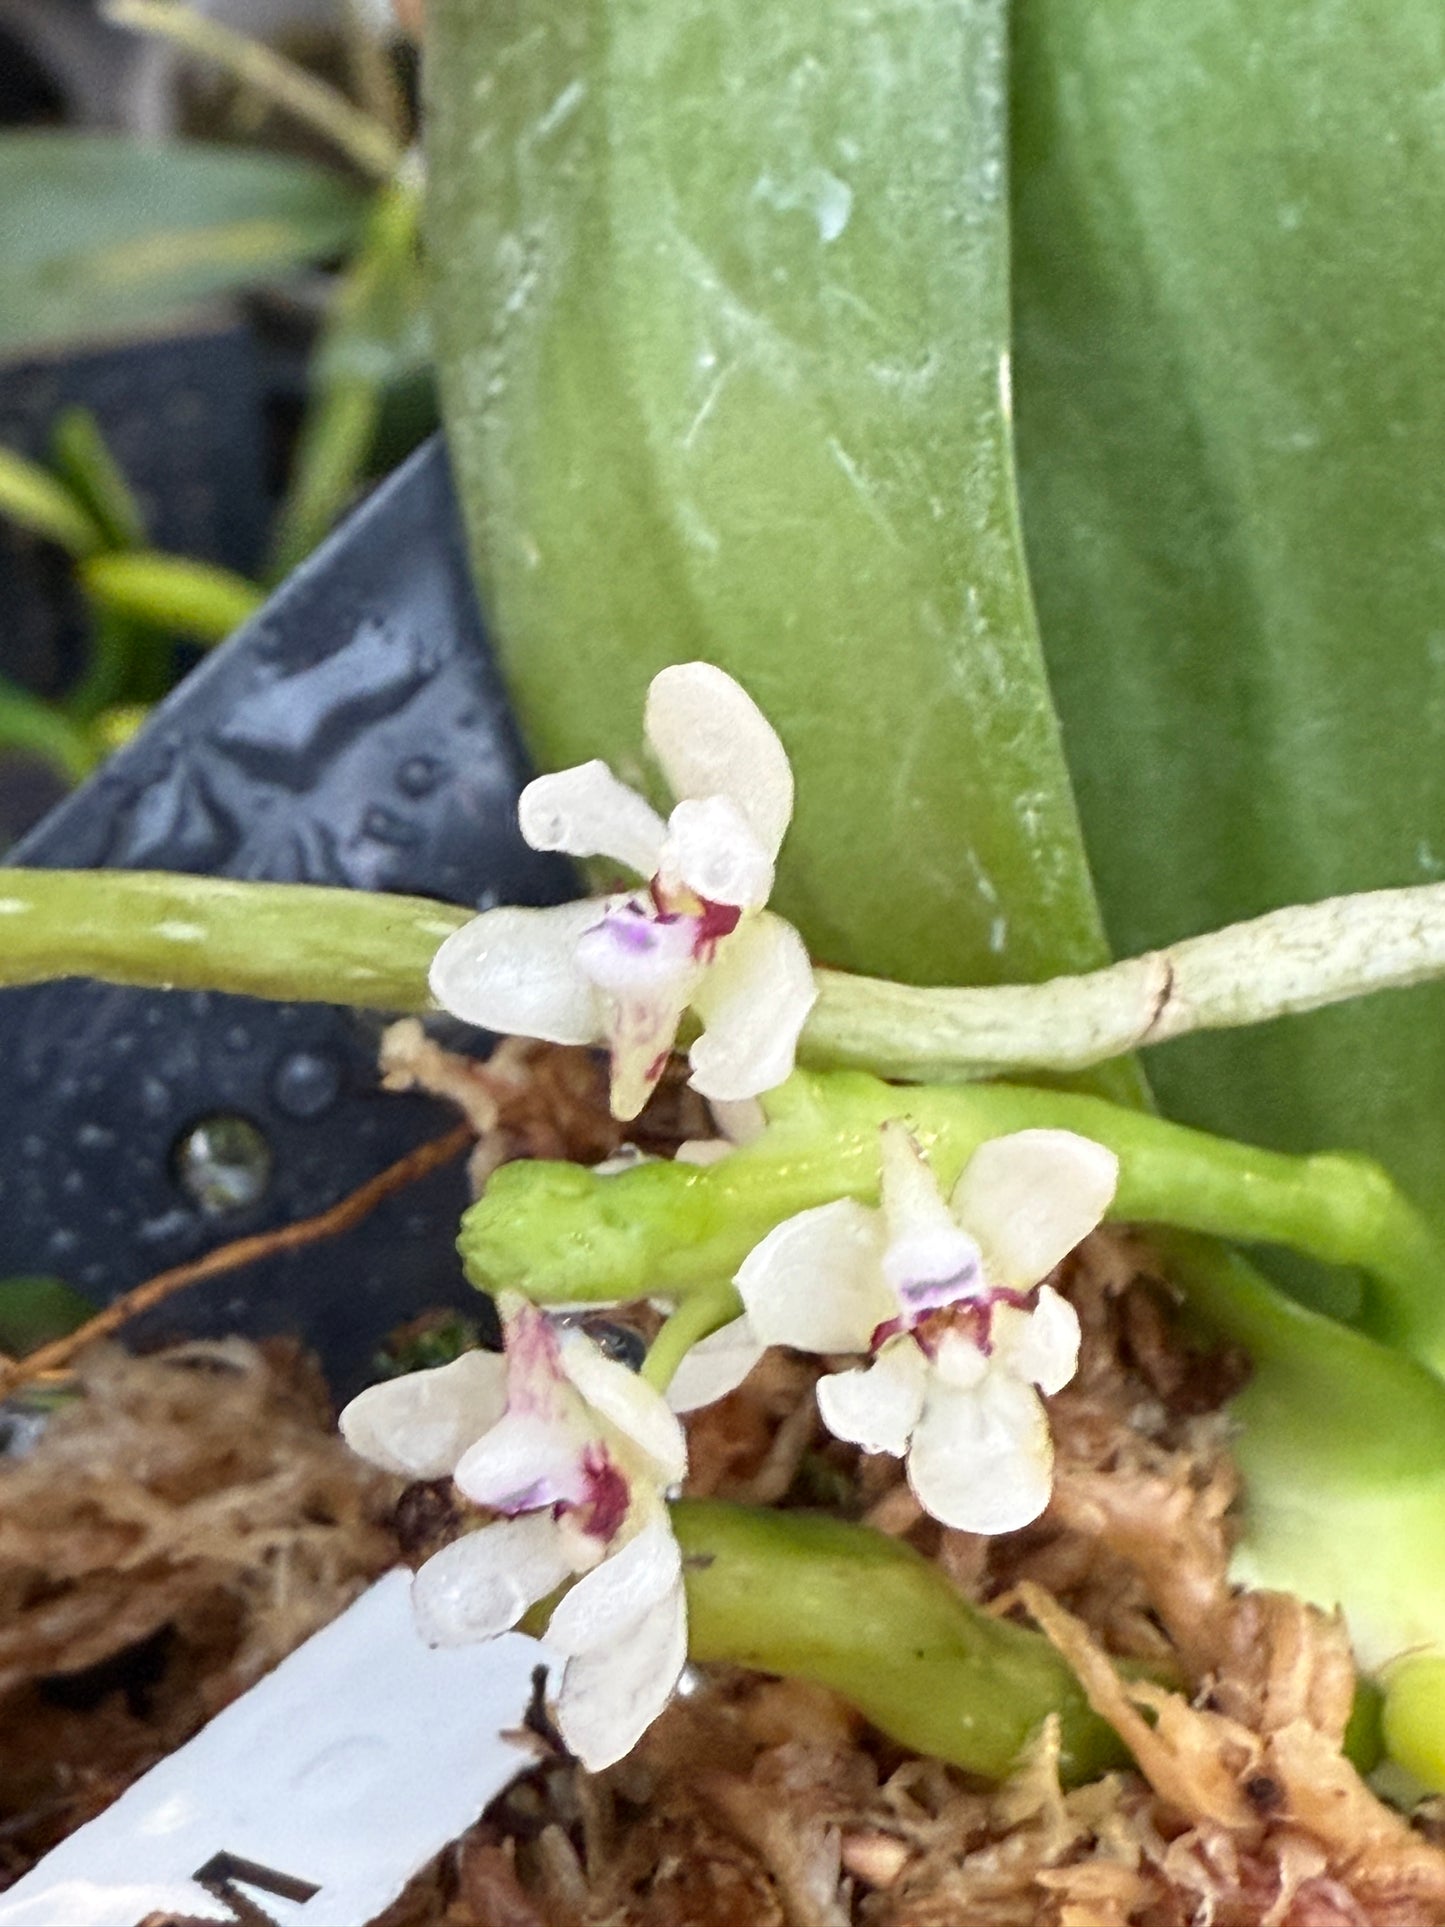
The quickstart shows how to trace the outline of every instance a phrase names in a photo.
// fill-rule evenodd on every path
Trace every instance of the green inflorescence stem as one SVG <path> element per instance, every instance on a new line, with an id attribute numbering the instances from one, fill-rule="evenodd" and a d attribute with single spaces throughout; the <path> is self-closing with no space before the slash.
<path id="1" fill-rule="evenodd" d="M 814 1681 L 837 1691 L 898 1743 L 990 1778 L 1001 1778 L 1018 1765 L 1050 1713 L 1059 1718 L 1061 1778 L 1070 1785 L 1128 1761 L 1120 1740 L 1090 1709 L 1069 1667 L 1042 1636 L 984 1613 L 966 1601 L 936 1567 L 905 1545 L 869 1528 L 818 1515 L 759 1510 L 712 1501 L 682 1501 L 671 1510 L 682 1551 L 689 1610 L 689 1651 L 696 1660 L 727 1662 Z"/>
<path id="2" fill-rule="evenodd" d="M 727 1281 L 689 1293 L 660 1328 L 649 1349 L 640 1371 L 641 1377 L 659 1391 L 665 1391 L 686 1354 L 694 1345 L 742 1314 L 742 1302 L 735 1288 Z"/>
<path id="3" fill-rule="evenodd" d="M 525 1162 L 503 1168 L 464 1221 L 460 1245 L 471 1277 L 489 1290 L 510 1285 L 554 1303 L 681 1292 L 733 1275 L 750 1249 L 784 1217 L 845 1195 L 876 1201 L 879 1177 L 879 1126 L 889 1118 L 907 1118 L 947 1187 L 975 1148 L 990 1137 L 1032 1127 L 1068 1128 L 1111 1148 L 1120 1158 L 1120 1182 L 1111 1215 L 1237 1240 L 1285 1244 L 1323 1261 L 1361 1266 L 1377 1284 L 1370 1314 L 1375 1329 L 1445 1371 L 1445 1266 L 1434 1234 L 1378 1166 L 1348 1155 L 1292 1157 L 1222 1140 L 1089 1096 L 1001 1084 L 895 1087 L 859 1073 L 799 1073 L 763 1100 L 770 1124 L 759 1139 L 711 1167 L 654 1163 L 600 1178 L 574 1165 Z"/>

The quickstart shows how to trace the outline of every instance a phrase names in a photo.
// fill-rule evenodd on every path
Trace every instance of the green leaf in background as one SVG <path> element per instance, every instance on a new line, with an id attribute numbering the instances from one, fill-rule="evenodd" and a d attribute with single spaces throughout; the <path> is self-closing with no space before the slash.
<path id="1" fill-rule="evenodd" d="M 0 1352 L 17 1358 L 78 1328 L 97 1311 L 96 1305 L 62 1280 L 44 1276 L 14 1276 L 0 1279 Z"/>
<path id="2" fill-rule="evenodd" d="M 702 656 L 735 672 L 777 724 L 796 765 L 799 810 L 784 854 L 778 898 L 823 961 L 921 980 L 1029 978 L 1096 963 L 1105 955 L 1042 666 L 1019 545 L 1009 419 L 1003 0 L 871 0 L 825 13 L 806 0 L 722 0 L 700 9 L 654 0 L 437 0 L 428 10 L 433 253 L 445 408 L 486 600 L 532 750 L 545 767 L 603 754 L 634 776 L 645 683 L 664 663 Z"/>
<path id="3" fill-rule="evenodd" d="M 279 157 L 191 143 L 149 143 L 118 136 L 23 132 L 0 134 L 0 353 L 47 348 L 154 324 L 187 304 L 346 250 L 358 232 L 366 197 L 341 176 L 312 165 Z"/>
<path id="4" fill-rule="evenodd" d="M 285 499 L 278 515 L 267 578 L 279 581 L 314 549 L 349 505 L 367 471 L 389 390 L 429 367 L 431 349 L 419 239 L 422 204 L 421 179 L 405 178 L 388 184 L 376 193 L 359 243 L 340 285 L 309 369 L 308 395 Z"/>
<path id="5" fill-rule="evenodd" d="M 1445 876 L 1445 408 L 1440 311 L 1445 272 L 1445 18 L 1432 0 L 1110 0 L 1035 0 L 1014 10 L 1016 380 L 1027 549 L 1056 696 L 1111 938 L 1123 954 L 1295 900 Z M 1240 1034 L 1214 1033 L 1149 1054 L 1149 1076 L 1171 1116 L 1294 1150 L 1341 1144 L 1376 1153 L 1436 1211 L 1445 1203 L 1445 991 L 1414 990 Z"/>
<path id="6" fill-rule="evenodd" d="M 264 590 L 245 578 L 218 565 L 159 552 L 143 551 L 102 553 L 82 562 L 79 569 L 80 581 L 103 615 L 175 633 L 206 646 L 223 641 L 255 613 L 264 600 Z"/>
<path id="7" fill-rule="evenodd" d="M 72 405 L 62 409 L 51 428 L 51 457 L 58 475 L 82 503 L 104 536 L 107 549 L 135 549 L 145 546 L 148 537 L 143 512 L 127 478 L 109 448 L 94 413 L 82 406 Z"/>
<path id="8" fill-rule="evenodd" d="M 80 558 L 91 554 L 104 547 L 107 535 L 86 504 L 70 487 L 45 468 L 10 449 L 0 448 L 0 516 L 15 522 L 29 534 L 54 543 Z"/>

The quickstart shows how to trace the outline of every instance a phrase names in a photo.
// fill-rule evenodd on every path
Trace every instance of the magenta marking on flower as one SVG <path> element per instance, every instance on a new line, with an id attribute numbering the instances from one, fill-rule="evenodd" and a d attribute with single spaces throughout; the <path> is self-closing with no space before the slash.
<path id="1" fill-rule="evenodd" d="M 507 1410 L 520 1414 L 550 1415 L 556 1400 L 556 1389 L 563 1377 L 558 1341 L 550 1321 L 532 1305 L 518 1310 L 509 1323 L 506 1345 L 508 1367 Z"/>
<path id="2" fill-rule="evenodd" d="M 1006 1287 L 992 1287 L 981 1294 L 952 1299 L 921 1312 L 918 1317 L 896 1317 L 879 1324 L 870 1336 L 869 1351 L 875 1355 L 889 1339 L 902 1335 L 911 1336 L 928 1358 L 934 1358 L 946 1333 L 964 1336 L 985 1358 L 991 1355 L 993 1347 L 992 1332 L 993 1312 L 999 1304 L 1024 1311 L 1032 1311 L 1037 1303 L 1038 1287 L 1026 1292 Z"/>
<path id="3" fill-rule="evenodd" d="M 574 1508 L 580 1525 L 587 1534 L 605 1543 L 610 1543 L 622 1526 L 630 1506 L 630 1489 L 626 1479 L 613 1460 L 605 1445 L 595 1440 L 584 1447 L 581 1466 L 586 1496 Z"/>
<path id="4" fill-rule="evenodd" d="M 694 938 L 694 956 L 701 960 L 710 960 L 719 942 L 737 928 L 743 914 L 740 907 L 701 899 L 703 907 L 701 916 L 697 918 L 698 929 Z"/>
<path id="5" fill-rule="evenodd" d="M 660 1080 L 670 1055 L 670 1050 L 665 1049 L 657 1054 L 650 1062 L 645 1073 L 646 1081 L 650 1084 L 654 1084 Z"/>

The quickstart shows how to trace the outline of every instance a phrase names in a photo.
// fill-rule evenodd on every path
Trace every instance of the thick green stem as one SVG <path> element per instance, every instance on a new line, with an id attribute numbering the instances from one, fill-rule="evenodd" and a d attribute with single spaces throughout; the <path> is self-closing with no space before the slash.
<path id="1" fill-rule="evenodd" d="M 985 1614 L 965 1601 L 937 1568 L 905 1545 L 868 1528 L 812 1514 L 756 1510 L 709 1501 L 683 1501 L 671 1509 L 682 1550 L 689 1611 L 689 1650 L 697 1660 L 726 1662 L 814 1681 L 836 1690 L 898 1743 L 989 1778 L 1002 1778 L 1019 1764 L 1051 1712 L 1059 1718 L 1061 1778 L 1072 1785 L 1128 1760 L 1114 1731 L 1090 1711 L 1071 1670 L 1042 1636 Z"/>
<path id="2" fill-rule="evenodd" d="M 0 984 L 16 985 L 78 975 L 143 987 L 209 989 L 283 1000 L 314 1001 L 407 1012 L 432 1009 L 426 973 L 437 946 L 472 913 L 423 899 L 300 885 L 255 885 L 227 880 L 145 872 L 82 872 L 6 869 L 0 872 Z"/>
<path id="3" fill-rule="evenodd" d="M 845 1195 L 875 1201 L 879 1182 L 879 1126 L 889 1118 L 907 1118 L 945 1186 L 951 1185 L 970 1154 L 986 1139 L 1029 1127 L 1065 1127 L 1109 1146 L 1120 1158 L 1120 1182 L 1111 1215 L 1244 1241 L 1282 1243 L 1324 1261 L 1361 1266 L 1378 1284 L 1372 1311 L 1377 1328 L 1445 1371 L 1445 1270 L 1434 1235 L 1378 1166 L 1344 1154 L 1297 1158 L 1225 1141 L 1087 1096 L 1006 1085 L 894 1087 L 857 1073 L 799 1074 L 763 1100 L 771 1124 L 758 1140 L 711 1167 L 652 1164 L 601 1178 L 572 1165 L 528 1163 L 504 1167 L 464 1221 L 461 1246 L 471 1277 L 489 1289 L 511 1285 L 555 1303 L 684 1291 L 733 1274 L 751 1248 L 784 1217 Z"/>

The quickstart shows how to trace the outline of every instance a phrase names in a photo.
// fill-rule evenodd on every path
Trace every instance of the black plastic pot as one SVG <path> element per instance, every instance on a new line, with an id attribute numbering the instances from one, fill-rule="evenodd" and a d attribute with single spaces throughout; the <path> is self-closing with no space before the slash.
<path id="1" fill-rule="evenodd" d="M 515 800 L 527 770 L 477 614 L 442 445 L 425 447 L 159 708 L 144 731 L 13 851 L 9 861 L 35 866 L 153 868 L 432 894 L 455 902 L 548 902 L 571 892 L 566 866 L 528 850 L 515 829 Z M 455 1118 L 432 1100 L 378 1091 L 374 1055 L 381 1022 L 351 1012 L 205 995 L 135 992 L 79 982 L 0 992 L 0 1276 L 54 1274 L 100 1302 L 223 1241 L 321 1211 Z M 476 1305 L 451 1248 L 465 1186 L 460 1163 L 388 1201 L 352 1233 L 193 1288 L 130 1329 L 137 1343 L 175 1334 L 297 1332 L 320 1351 L 339 1398 L 365 1381 L 376 1346 L 397 1323 L 432 1304 Z M 239 1169 L 229 1173 L 194 1132 L 218 1119 L 221 1144 L 240 1142 Z"/>

